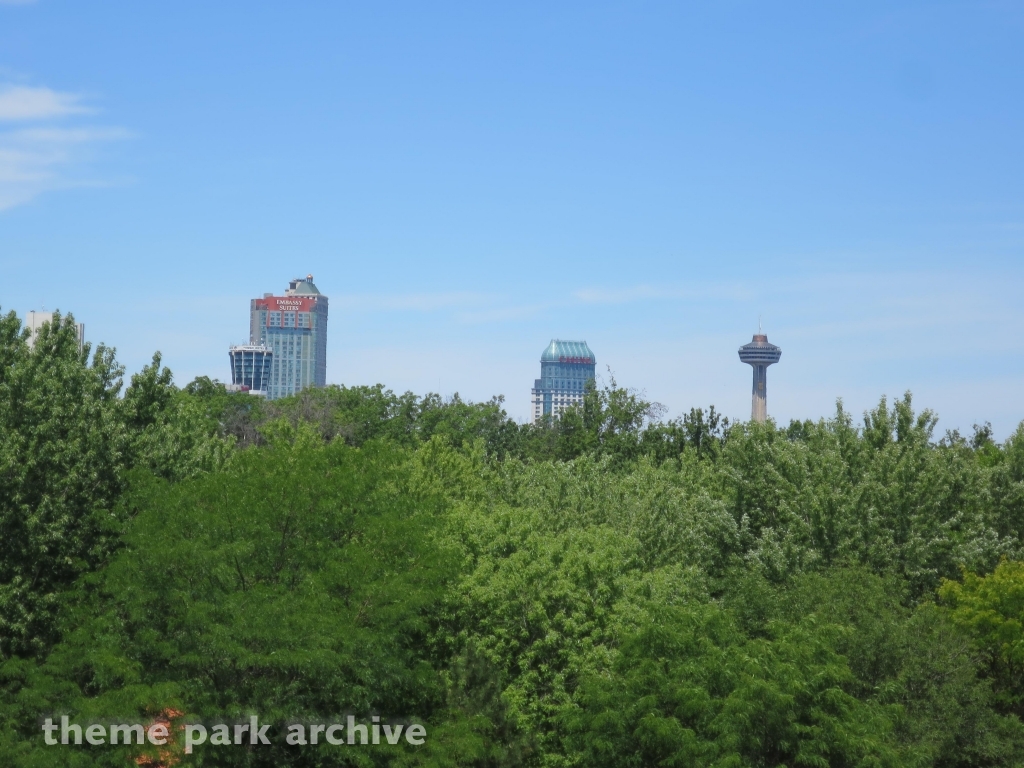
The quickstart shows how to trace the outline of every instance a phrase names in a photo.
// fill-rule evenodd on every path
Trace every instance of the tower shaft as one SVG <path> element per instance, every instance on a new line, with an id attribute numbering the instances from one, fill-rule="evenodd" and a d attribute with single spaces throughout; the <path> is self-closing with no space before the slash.
<path id="1" fill-rule="evenodd" d="M 767 372 L 767 365 L 761 364 L 752 365 L 753 371 L 752 404 L 751 419 L 759 423 L 764 423 L 767 417 L 766 398 L 767 382 L 766 384 Z"/>
<path id="2" fill-rule="evenodd" d="M 752 341 L 739 349 L 739 357 L 741 362 L 751 365 L 753 372 L 751 420 L 758 423 L 764 423 L 767 418 L 766 396 L 767 392 L 767 366 L 777 363 L 781 356 L 781 349 L 777 346 L 769 343 L 765 334 L 759 333 L 754 335 Z"/>

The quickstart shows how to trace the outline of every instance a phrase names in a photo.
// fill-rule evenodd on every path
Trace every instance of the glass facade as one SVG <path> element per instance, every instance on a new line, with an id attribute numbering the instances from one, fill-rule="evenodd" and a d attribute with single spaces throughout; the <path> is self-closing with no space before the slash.
<path id="1" fill-rule="evenodd" d="M 292 281 L 282 297 L 266 293 L 262 299 L 252 299 L 250 317 L 250 344 L 268 347 L 273 353 L 267 389 L 268 400 L 295 394 L 308 387 L 322 387 L 326 385 L 326 341 L 328 310 L 328 298 L 320 293 L 314 284 L 312 274 L 303 279 L 299 277 Z"/>
<path id="2" fill-rule="evenodd" d="M 582 403 L 588 382 L 595 379 L 596 357 L 585 341 L 552 340 L 541 356 L 541 378 L 537 379 L 531 392 L 531 417 L 534 424 L 549 418 L 556 418 L 567 408 Z"/>
<path id="3" fill-rule="evenodd" d="M 234 346 L 229 349 L 229 356 L 231 364 L 232 384 L 237 386 L 246 387 L 253 392 L 266 393 L 270 384 L 273 358 L 273 352 L 270 348 L 260 345 L 246 345 L 244 346 Z"/>

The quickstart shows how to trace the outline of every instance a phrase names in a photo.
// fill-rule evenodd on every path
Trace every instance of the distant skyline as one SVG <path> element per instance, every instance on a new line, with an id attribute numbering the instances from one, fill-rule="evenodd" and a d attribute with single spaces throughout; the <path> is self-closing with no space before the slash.
<path id="1" fill-rule="evenodd" d="M 597 356 L 598 370 L 668 406 L 670 418 L 711 403 L 732 418 L 750 417 L 750 371 L 735 354 L 759 327 L 786 352 L 771 374 L 768 414 L 780 422 L 831 415 L 838 396 L 854 414 L 911 389 L 917 406 L 937 410 L 940 432 L 989 420 L 1001 441 L 1024 417 L 1024 47 L 1024 5 L 1002 2 L 795 4 L 718 3 L 696 8 L 669 3 L 307 5 L 181 2 L 172 6 L 41 0 L 0 4 L 0 310 L 70 310 L 86 327 L 86 340 L 112 345 L 131 374 L 160 349 L 179 386 L 202 374 L 230 381 L 226 349 L 247 340 L 249 300 L 309 272 L 331 303 L 327 381 L 484 399 L 503 393 L 510 415 L 526 422 L 540 354 L 552 338 L 586 340 Z"/>

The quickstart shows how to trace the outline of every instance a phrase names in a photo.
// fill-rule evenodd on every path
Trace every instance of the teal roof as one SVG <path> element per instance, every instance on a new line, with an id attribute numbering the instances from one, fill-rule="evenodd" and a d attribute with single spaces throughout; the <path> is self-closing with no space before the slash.
<path id="1" fill-rule="evenodd" d="M 561 357 L 590 358 L 590 363 L 596 363 L 596 357 L 585 341 L 569 341 L 553 339 L 542 354 L 541 362 L 559 362 Z"/>
<path id="2" fill-rule="evenodd" d="M 304 280 L 298 279 L 293 281 L 294 287 L 289 289 L 293 295 L 320 295 L 319 291 L 311 280 Z"/>

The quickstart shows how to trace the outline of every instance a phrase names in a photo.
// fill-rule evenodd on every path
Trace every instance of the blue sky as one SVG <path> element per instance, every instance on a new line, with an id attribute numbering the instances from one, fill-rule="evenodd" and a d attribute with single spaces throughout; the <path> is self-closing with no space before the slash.
<path id="1" fill-rule="evenodd" d="M 749 416 L 750 371 L 735 355 L 762 320 L 784 357 L 769 373 L 769 413 L 780 421 L 829 415 L 838 396 L 858 415 L 881 397 L 913 390 L 917 404 L 937 410 L 942 430 L 990 420 L 1002 439 L 1024 418 L 1024 9 L 1020 2 L 836 3 L 139 3 L 0 0 L 0 309 L 70 309 L 86 326 L 87 339 L 112 345 L 131 372 L 159 349 L 182 385 L 198 374 L 227 378 L 227 345 L 247 341 L 248 300 L 309 272 L 331 300 L 328 381 L 484 398 L 504 393 L 510 414 L 524 420 L 540 353 L 552 337 L 586 339 L 621 384 L 641 389 L 677 414 L 710 402 L 736 418 Z"/>

